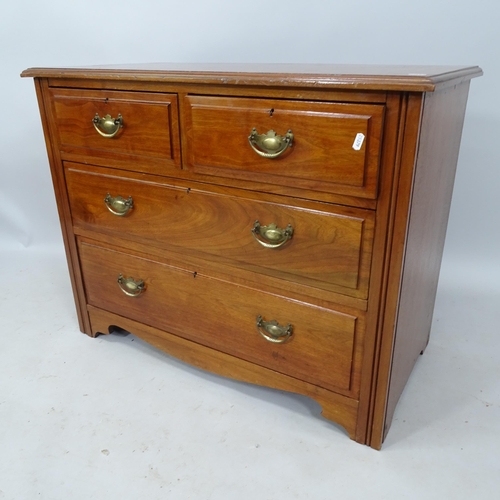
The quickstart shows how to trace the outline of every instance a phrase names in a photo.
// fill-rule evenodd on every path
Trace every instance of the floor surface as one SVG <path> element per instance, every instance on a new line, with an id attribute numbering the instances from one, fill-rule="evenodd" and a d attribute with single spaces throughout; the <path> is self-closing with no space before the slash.
<path id="1" fill-rule="evenodd" d="M 0 253 L 0 499 L 156 499 L 237 500 L 426 499 L 500 499 L 500 290 L 493 275 L 473 269 L 457 271 L 448 261 L 443 265 L 430 344 L 418 362 L 397 409 L 391 430 L 381 453 L 351 441 L 341 428 L 319 417 L 320 406 L 309 398 L 236 382 L 195 369 L 160 352 L 130 334 L 89 338 L 79 332 L 63 251 L 59 248 L 42 251 L 20 248 Z"/>

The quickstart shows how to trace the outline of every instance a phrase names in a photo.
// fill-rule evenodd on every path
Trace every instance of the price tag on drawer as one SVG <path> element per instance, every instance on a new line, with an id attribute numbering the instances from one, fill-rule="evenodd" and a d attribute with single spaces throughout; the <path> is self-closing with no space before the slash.
<path id="1" fill-rule="evenodd" d="M 352 147 L 354 150 L 359 151 L 361 148 L 363 144 L 365 137 L 366 136 L 362 133 L 358 133 L 356 136 L 353 144 Z"/>

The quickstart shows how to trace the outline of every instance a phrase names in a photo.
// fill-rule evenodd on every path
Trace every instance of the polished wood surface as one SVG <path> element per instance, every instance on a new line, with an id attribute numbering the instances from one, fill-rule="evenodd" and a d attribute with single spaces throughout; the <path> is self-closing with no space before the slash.
<path id="1" fill-rule="evenodd" d="M 21 73 L 23 77 L 95 79 L 118 80 L 153 81 L 180 83 L 200 83 L 207 84 L 277 86 L 321 87 L 330 89 L 350 87 L 355 90 L 359 89 L 426 92 L 453 85 L 481 75 L 482 71 L 478 66 L 471 66 L 375 65 L 321 64 L 279 64 L 273 63 L 241 64 L 221 63 L 209 64 L 153 63 L 148 64 L 95 66 L 91 68 L 30 68 Z"/>
<path id="2" fill-rule="evenodd" d="M 178 335 L 258 364 L 331 390 L 343 389 L 349 395 L 357 395 L 357 387 L 351 387 L 355 334 L 359 342 L 362 338 L 361 321 L 352 316 L 304 304 L 298 304 L 283 297 L 264 293 L 251 288 L 238 286 L 186 269 L 177 268 L 84 241 L 79 246 L 86 292 L 89 304 Z M 266 340 L 257 332 L 256 319 L 259 314 L 266 321 L 276 320 L 283 326 L 292 324 L 293 336 L 286 343 L 278 344 Z M 137 297 L 126 296 L 120 289 L 117 279 L 120 274 L 127 278 L 142 279 L 145 284 L 145 291 Z"/>
<path id="3" fill-rule="evenodd" d="M 387 432 L 398 401 L 410 375 L 413 366 L 419 355 L 423 353 L 429 340 L 440 268 L 444 245 L 463 124 L 469 88 L 469 81 L 452 90 L 448 89 L 427 95 L 425 99 L 417 160 L 410 203 L 410 210 L 406 246 L 399 299 L 399 304 L 391 367 L 391 376 L 388 390 L 384 436 Z"/>
<path id="4" fill-rule="evenodd" d="M 101 233 L 106 239 L 126 237 L 130 240 L 179 252 L 218 256 L 233 265 L 283 279 L 361 298 L 367 298 L 374 224 L 372 212 L 332 205 L 316 205 L 310 208 L 289 206 L 285 201 L 260 201 L 213 192 L 200 185 L 196 188 L 182 186 L 174 187 L 153 178 L 128 179 L 112 171 L 86 167 L 68 162 L 65 174 L 70 200 L 72 217 L 76 233 L 81 228 Z M 263 225 L 275 224 L 282 229 L 291 224 L 293 232 L 292 238 L 279 248 L 267 248 L 261 245 L 251 233 L 257 219 Z M 132 197 L 135 207 L 124 217 L 111 214 L 103 200 L 108 192 L 113 196 Z"/>
<path id="5" fill-rule="evenodd" d="M 266 99 L 255 99 L 188 96 L 184 105 L 188 156 L 185 167 L 201 174 L 253 180 L 270 185 L 299 186 L 309 189 L 376 199 L 382 125 L 384 106 Z M 262 158 L 250 147 L 248 138 L 254 128 L 261 135 L 271 130 L 284 137 L 289 129 L 293 134 L 293 144 L 276 159 Z M 361 137 L 359 147 L 355 147 L 356 137 Z"/>
<path id="6" fill-rule="evenodd" d="M 282 390 L 306 395 L 315 399 L 322 407 L 322 416 L 339 424 L 354 440 L 358 404 L 357 400 L 286 375 L 227 354 L 217 349 L 212 349 L 194 342 L 122 316 L 117 315 L 89 305 L 88 310 L 94 336 L 112 331 L 116 325 L 120 325 L 124 329 L 132 332 L 143 340 L 181 360 L 200 368 L 232 379 Z"/>
<path id="7" fill-rule="evenodd" d="M 411 94 L 405 101 L 400 124 L 400 139 L 396 159 L 396 169 L 391 183 L 390 196 L 387 207 L 389 219 L 386 237 L 387 239 L 384 258 L 383 275 L 381 281 L 380 305 L 378 311 L 377 337 L 375 341 L 374 360 L 374 371 L 371 377 L 371 395 L 370 399 L 367 441 L 372 447 L 380 449 L 383 439 L 385 426 L 389 424 L 386 417 L 388 386 L 390 381 L 397 312 L 399 307 L 399 295 L 408 223 L 410 199 L 414 176 L 414 165 L 418 152 L 418 145 L 424 98 L 424 94 Z"/>
<path id="8" fill-rule="evenodd" d="M 351 438 L 379 449 L 387 432 L 396 405 L 413 366 L 428 339 L 469 82 L 482 71 L 476 67 L 395 67 L 295 65 L 155 65 L 151 66 L 27 70 L 22 76 L 34 76 L 81 330 L 91 336 L 119 327 L 196 366 L 236 379 L 308 395 L 321 403 L 324 416 L 343 426 Z M 292 128 L 294 145 L 277 159 L 260 158 L 251 148 L 247 139 L 254 126 L 261 134 L 273 129 L 280 135 Z M 256 220 L 262 225 L 293 226 L 293 237 L 280 248 L 263 248 L 250 232 Z M 257 316 L 293 327 L 293 336 L 282 344 L 270 343 L 257 332 Z M 92 127 L 94 113 L 123 114 L 125 126 L 114 138 L 103 138 Z M 103 201 L 109 191 L 111 196 L 133 197 L 134 208 L 122 218 L 110 213 Z M 144 281 L 145 291 L 135 298 L 122 293 L 117 280 L 119 275 Z M 363 134 L 363 141 L 353 148 L 356 135 Z"/>
<path id="9" fill-rule="evenodd" d="M 176 95 L 132 92 L 92 91 L 64 89 L 51 89 L 50 96 L 58 133 L 61 152 L 97 156 L 125 158 L 140 163 L 138 170 L 147 170 L 147 157 L 165 160 L 167 166 L 180 167 L 180 145 L 179 140 L 177 99 Z M 108 115 L 116 119 L 120 114 L 123 118 L 123 126 L 115 137 L 110 138 L 97 134 L 92 120 L 97 113 L 101 118 Z"/>

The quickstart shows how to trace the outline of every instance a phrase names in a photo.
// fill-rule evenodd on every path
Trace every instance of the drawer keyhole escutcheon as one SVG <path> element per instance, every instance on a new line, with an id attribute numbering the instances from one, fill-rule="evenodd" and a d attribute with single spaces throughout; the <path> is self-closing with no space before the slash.
<path id="1" fill-rule="evenodd" d="M 106 138 L 112 138 L 117 135 L 120 129 L 123 128 L 123 118 L 121 114 L 118 114 L 117 119 L 113 118 L 108 114 L 101 118 L 97 112 L 92 120 L 94 127 L 98 133 L 102 136 Z"/>
<path id="2" fill-rule="evenodd" d="M 260 335 L 266 340 L 273 343 L 284 343 L 288 341 L 292 335 L 293 331 L 293 326 L 289 324 L 285 326 L 281 326 L 276 320 L 266 321 L 259 315 L 256 319 L 256 323 L 257 329 Z"/>
<path id="3" fill-rule="evenodd" d="M 258 134 L 256 128 L 253 128 L 248 139 L 250 145 L 255 152 L 262 157 L 272 159 L 276 158 L 283 154 L 288 148 L 292 146 L 294 136 L 291 130 L 288 130 L 284 137 L 278 134 L 273 130 L 268 131 L 267 134 Z"/>
<path id="4" fill-rule="evenodd" d="M 122 292 L 126 295 L 130 297 L 137 297 L 142 294 L 145 290 L 145 284 L 142 279 L 136 280 L 130 277 L 126 278 L 120 273 L 118 277 L 117 282 Z"/>
<path id="5" fill-rule="evenodd" d="M 112 197 L 108 192 L 104 200 L 104 201 L 109 211 L 114 215 L 122 217 L 128 214 L 134 205 L 132 196 L 129 196 L 127 200 L 120 196 Z"/>
<path id="6" fill-rule="evenodd" d="M 258 243 L 267 248 L 278 248 L 284 245 L 288 240 L 292 238 L 294 230 L 290 223 L 285 229 L 277 227 L 275 223 L 272 223 L 266 226 L 262 226 L 258 220 L 256 220 L 251 230 L 253 236 Z"/>

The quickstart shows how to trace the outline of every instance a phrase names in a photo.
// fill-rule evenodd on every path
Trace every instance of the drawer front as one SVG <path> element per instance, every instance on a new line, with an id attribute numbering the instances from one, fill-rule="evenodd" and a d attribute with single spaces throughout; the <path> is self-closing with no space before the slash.
<path id="1" fill-rule="evenodd" d="M 117 159 L 137 160 L 134 169 L 141 171 L 148 171 L 147 158 L 162 160 L 171 166 L 180 168 L 180 148 L 177 103 L 177 96 L 173 94 L 164 94 L 95 90 L 74 90 L 57 88 L 50 91 L 53 111 L 55 118 L 61 151 L 69 153 Z M 104 119 L 109 114 L 109 121 L 93 122 L 97 117 Z M 120 115 L 123 123 L 114 124 Z"/>
<path id="2" fill-rule="evenodd" d="M 356 317 L 308 305 L 277 296 L 191 272 L 80 241 L 79 248 L 87 300 L 89 304 L 189 339 L 224 352 L 329 389 L 352 390 L 351 382 L 357 324 Z M 274 320 L 285 328 L 272 337 L 273 328 L 265 325 Z M 126 279 L 144 282 L 144 292 L 126 284 Z M 284 344 L 265 340 L 264 335 L 275 340 L 284 340 Z M 257 319 L 260 315 L 263 323 L 257 329 Z M 139 294 L 135 296 L 125 295 L 121 287 L 130 294 Z M 117 280 L 121 274 L 122 280 L 121 286 Z"/>
<path id="3" fill-rule="evenodd" d="M 378 105 L 259 99 L 188 96 L 185 103 L 188 138 L 187 147 L 188 155 L 186 168 L 204 174 L 261 182 L 267 184 L 296 187 L 372 199 L 376 198 L 384 105 Z M 256 136 L 265 136 L 269 131 L 273 131 L 282 138 L 264 137 L 260 143 Z M 287 147 L 286 134 L 290 130 L 293 135 L 291 146 Z M 267 155 L 278 156 L 273 158 L 260 156 L 259 152 Z M 254 128 L 257 135 L 249 141 Z"/>
<path id="4" fill-rule="evenodd" d="M 183 188 L 104 174 L 102 169 L 86 170 L 75 164 L 66 164 L 66 173 L 73 223 L 77 232 L 79 228 L 109 235 L 115 239 L 121 237 L 174 251 L 201 253 L 204 258 L 211 255 L 224 262 L 259 273 L 360 298 L 367 298 L 374 220 L 370 211 L 317 204 L 323 211 L 245 198 L 203 190 Z M 125 200 L 132 196 L 133 206 L 124 216 L 113 215 L 104 202 L 107 193 Z M 260 232 L 256 225 L 257 220 L 261 224 Z"/>

